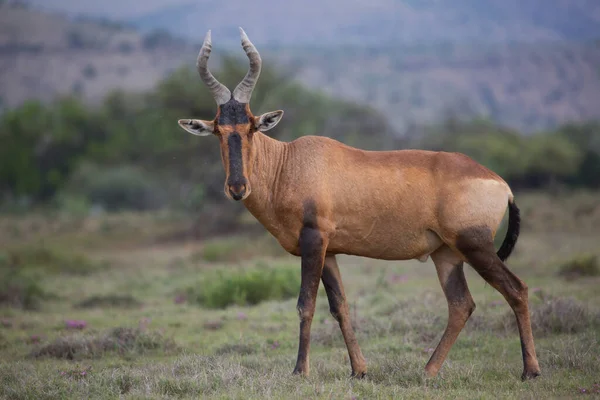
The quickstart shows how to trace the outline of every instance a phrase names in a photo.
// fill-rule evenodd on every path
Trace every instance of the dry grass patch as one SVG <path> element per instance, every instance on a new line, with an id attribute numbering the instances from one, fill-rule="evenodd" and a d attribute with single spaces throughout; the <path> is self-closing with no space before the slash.
<path id="1" fill-rule="evenodd" d="M 531 324 L 535 336 L 547 336 L 555 334 L 573 334 L 581 332 L 594 327 L 600 327 L 600 312 L 591 309 L 581 302 L 571 297 L 556 297 L 539 293 L 542 303 L 534 303 L 530 304 Z M 512 311 L 506 314 L 503 322 L 504 326 L 516 331 L 516 320 Z"/>
<path id="2" fill-rule="evenodd" d="M 119 327 L 106 332 L 93 335 L 75 335 L 59 337 L 55 340 L 32 351 L 30 355 L 35 358 L 46 357 L 71 360 L 75 359 L 98 358 L 107 353 L 114 353 L 124 356 L 140 355 L 155 351 L 162 353 L 172 353 L 177 347 L 172 339 L 164 337 L 161 333 L 149 331 L 137 328 L 127 328 Z"/>
<path id="3" fill-rule="evenodd" d="M 130 295 L 124 295 L 112 294 L 110 295 L 104 295 L 92 296 L 87 298 L 80 302 L 75 305 L 76 308 L 86 309 L 99 308 L 133 308 L 141 306 L 142 303 L 134 297 Z"/>

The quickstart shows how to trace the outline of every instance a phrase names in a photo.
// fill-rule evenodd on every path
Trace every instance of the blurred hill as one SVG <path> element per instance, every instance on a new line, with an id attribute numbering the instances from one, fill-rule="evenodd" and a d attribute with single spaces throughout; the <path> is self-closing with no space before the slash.
<path id="1" fill-rule="evenodd" d="M 75 22 L 61 15 L 38 11 L 24 6 L 0 2 L 0 100 L 4 107 L 13 107 L 28 99 L 50 100 L 61 94 L 74 93 L 91 100 L 99 100 L 111 89 L 118 88 L 129 91 L 148 90 L 187 59 L 193 60 L 196 49 L 184 41 L 175 39 L 167 34 L 156 32 L 144 35 L 116 22 L 80 19 Z"/>
<path id="2" fill-rule="evenodd" d="M 278 58 L 285 66 L 296 70 L 298 79 L 314 87 L 321 87 L 329 94 L 368 104 L 386 115 L 399 132 L 410 132 L 413 126 L 450 117 L 482 117 L 526 133 L 553 128 L 565 122 L 582 121 L 600 118 L 600 41 L 594 44 L 559 43 L 545 44 L 510 44 L 487 46 L 446 44 L 399 48 L 351 48 L 312 50 L 278 50 Z"/>
<path id="3" fill-rule="evenodd" d="M 371 45 L 408 44 L 424 44 L 441 41 L 499 43 L 510 41 L 584 40 L 597 38 L 600 30 L 600 3 L 595 0 L 375 0 L 368 1 L 312 0 L 297 2 L 283 2 L 276 0 L 257 0 L 253 1 L 231 0 L 221 3 L 208 0 L 154 0 L 141 2 L 128 0 L 108 0 L 101 3 L 72 0 L 33 0 L 37 4 L 78 14 L 91 14 L 129 21 L 144 29 L 160 28 L 195 39 L 203 35 L 208 26 L 212 27 L 220 43 L 228 40 L 237 45 L 236 27 L 240 25 L 248 27 L 255 42 L 261 45 L 272 44 L 333 45 L 348 44 Z"/>
<path id="4" fill-rule="evenodd" d="M 584 0 L 544 2 L 531 0 L 518 3 L 512 0 L 479 2 L 474 0 L 445 1 L 421 0 L 354 2 L 341 4 L 339 0 L 325 0 L 311 8 L 310 2 L 292 3 L 230 1 L 225 8 L 206 1 L 193 2 L 152 0 L 138 7 L 127 1 L 108 0 L 103 7 L 89 3 L 67 0 L 34 0 L 32 4 L 66 12 L 70 17 L 20 6 L 0 4 L 0 99 L 5 107 L 13 107 L 30 98 L 49 100 L 59 94 L 73 93 L 89 100 L 97 100 L 115 88 L 130 91 L 148 90 L 177 67 L 185 64 L 192 66 L 199 47 L 172 35 L 185 35 L 199 42 L 208 28 L 212 27 L 216 66 L 224 52 L 233 51 L 236 57 L 242 57 L 236 30 L 242 24 L 260 49 L 266 64 L 280 66 L 302 83 L 335 96 L 371 105 L 389 118 L 400 134 L 410 132 L 413 125 L 438 121 L 450 114 L 483 117 L 526 133 L 555 127 L 566 122 L 577 122 L 600 117 L 600 42 L 591 38 L 600 38 L 600 2 Z M 127 24 L 73 16 L 87 12 L 92 16 L 108 15 Z M 136 31 L 128 23 L 137 24 L 143 31 Z M 165 27 L 169 32 L 152 29 Z"/>

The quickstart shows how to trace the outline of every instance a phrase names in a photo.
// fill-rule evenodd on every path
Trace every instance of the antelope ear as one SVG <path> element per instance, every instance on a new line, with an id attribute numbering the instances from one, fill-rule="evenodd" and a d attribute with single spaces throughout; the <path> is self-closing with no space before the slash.
<path id="1" fill-rule="evenodd" d="M 276 111 L 268 112 L 262 115 L 255 119 L 255 126 L 258 131 L 266 131 L 274 127 L 278 124 L 282 117 L 284 113 L 281 109 Z"/>
<path id="2" fill-rule="evenodd" d="M 207 121 L 192 119 L 178 119 L 178 125 L 185 130 L 190 133 L 194 135 L 201 136 L 206 136 L 210 135 L 214 133 L 214 121 Z"/>

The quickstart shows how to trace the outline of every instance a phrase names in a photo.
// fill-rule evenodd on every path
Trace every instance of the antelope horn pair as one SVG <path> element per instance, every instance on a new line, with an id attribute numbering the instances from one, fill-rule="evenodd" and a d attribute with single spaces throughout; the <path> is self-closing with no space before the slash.
<path id="1" fill-rule="evenodd" d="M 249 103 L 252 93 L 260 74 L 262 62 L 261 58 L 256 48 L 249 39 L 244 31 L 240 26 L 241 42 L 242 46 L 246 53 L 250 63 L 249 69 L 243 80 L 238 84 L 233 93 L 233 98 L 240 103 Z M 227 87 L 219 82 L 212 74 L 208 68 L 208 60 L 212 49 L 211 38 L 211 32 L 210 29 L 206 35 L 202 48 L 199 53 L 196 65 L 202 81 L 206 84 L 218 105 L 226 104 L 231 98 L 231 93 Z"/>

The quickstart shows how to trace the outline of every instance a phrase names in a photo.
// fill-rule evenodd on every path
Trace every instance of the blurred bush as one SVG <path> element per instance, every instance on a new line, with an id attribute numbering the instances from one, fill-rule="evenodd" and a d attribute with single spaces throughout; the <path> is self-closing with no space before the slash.
<path id="1" fill-rule="evenodd" d="M 0 265 L 3 269 L 19 271 L 34 271 L 46 273 L 63 274 L 86 275 L 105 267 L 104 263 L 93 261 L 84 255 L 70 251 L 63 251 L 55 248 L 43 246 L 30 246 L 13 249 L 0 253 Z"/>
<path id="2" fill-rule="evenodd" d="M 210 119 L 217 113 L 214 101 L 192 68 L 181 68 L 159 83 L 154 90 L 144 93 L 111 92 L 98 106 L 88 106 L 75 97 L 60 98 L 49 104 L 33 101 L 3 113 L 0 117 L 0 206 L 3 211 L 25 211 L 37 206 L 51 205 L 76 214 L 87 213 L 95 203 L 108 211 L 125 209 L 146 210 L 169 207 L 198 214 L 197 231 L 230 231 L 240 226 L 239 217 L 244 208 L 223 201 L 223 173 L 218 140 L 212 137 L 200 138 L 185 133 L 176 124 L 177 119 L 190 117 Z M 417 128 L 408 138 L 398 139 L 385 116 L 364 105 L 331 98 L 318 91 L 303 87 L 281 71 L 265 66 L 253 95 L 252 108 L 255 114 L 277 109 L 286 110 L 284 122 L 268 133 L 274 138 L 288 141 L 304 135 L 324 135 L 354 146 L 371 150 L 414 148 L 463 152 L 496 172 L 508 181 L 515 190 L 528 188 L 600 188 L 600 122 L 568 124 L 550 132 L 543 132 L 527 136 L 485 120 L 465 120 L 449 117 L 443 123 Z M 220 63 L 219 80 L 233 88 L 247 71 L 247 60 L 225 56 Z M 149 37 L 147 45 L 169 39 L 157 34 Z M 213 215 L 220 215 L 219 224 L 212 224 Z"/>
<path id="3" fill-rule="evenodd" d="M 531 317 L 531 324 L 535 335 L 544 336 L 563 333 L 570 334 L 581 332 L 590 327 L 599 326 L 600 314 L 596 311 L 591 309 L 585 304 L 572 297 L 565 298 L 548 295 L 542 292 L 537 294 L 542 298 L 542 304 L 532 304 L 530 309 Z M 516 332 L 516 321 L 514 313 L 510 312 L 505 315 L 506 326 L 511 326 Z"/>
<path id="4" fill-rule="evenodd" d="M 49 293 L 45 291 L 39 283 L 39 279 L 29 271 L 24 271 L 4 265 L 0 265 L 0 305 L 6 305 L 13 307 L 29 310 L 33 310 L 37 309 L 41 306 L 42 302 L 52 297 Z"/>
<path id="5" fill-rule="evenodd" d="M 97 295 L 89 297 L 75 304 L 75 308 L 89 309 L 98 308 L 102 309 L 115 308 L 133 308 L 141 306 L 142 303 L 132 296 L 128 294 L 111 294 L 107 295 Z"/>
<path id="6" fill-rule="evenodd" d="M 200 282 L 187 290 L 188 298 L 207 308 L 224 308 L 231 305 L 254 305 L 267 300 L 281 300 L 298 296 L 300 285 L 300 276 L 297 265 L 282 265 L 268 266 L 264 264 L 259 264 L 253 268 L 219 270 L 208 273 Z"/>
<path id="7" fill-rule="evenodd" d="M 50 104 L 32 101 L 0 115 L 0 201 L 11 205 L 14 210 L 39 205 L 55 204 L 67 211 L 84 212 L 95 202 L 108 209 L 151 209 L 165 206 L 200 212 L 214 204 L 223 204 L 222 188 L 224 177 L 218 141 L 214 137 L 200 138 L 184 133 L 177 125 L 177 119 L 189 117 L 210 119 L 216 115 L 216 104 L 192 68 L 182 68 L 158 84 L 155 90 L 145 93 L 128 93 L 116 91 L 108 95 L 98 107 L 87 106 L 75 97 L 61 98 Z M 298 85 L 280 72 L 265 66 L 253 96 L 252 107 L 256 114 L 281 108 L 286 110 L 285 123 L 268 133 L 276 138 L 290 140 L 306 134 L 322 134 L 371 149 L 392 147 L 395 140 L 383 117 L 368 107 L 331 98 Z M 233 88 L 246 73 L 247 61 L 226 57 L 222 60 L 218 78 Z M 230 214 L 240 213 L 242 207 L 231 207 Z"/>
<path id="8" fill-rule="evenodd" d="M 600 276 L 600 268 L 597 256 L 592 254 L 582 254 L 562 264 L 559 269 L 558 274 L 562 277 L 569 280 L 581 277 Z"/>
<path id="9" fill-rule="evenodd" d="M 72 176 L 64 192 L 60 193 L 58 197 L 59 203 L 62 207 L 76 208 L 83 208 L 87 206 L 99 206 L 108 211 L 135 210 L 149 210 L 161 208 L 167 204 L 167 197 L 165 188 L 161 185 L 149 174 L 134 166 L 126 165 L 115 167 L 101 167 L 89 164 L 83 164 Z"/>
<path id="10" fill-rule="evenodd" d="M 455 151 L 464 153 L 493 170 L 506 180 L 516 189 L 551 188 L 557 185 L 575 187 L 600 188 L 600 173 L 593 173 L 600 170 L 600 142 L 600 122 L 591 122 L 578 125 L 566 125 L 552 132 L 541 132 L 527 136 L 515 131 L 507 129 L 485 120 L 465 120 L 448 119 L 443 123 L 426 129 L 422 138 L 412 143 L 417 146 L 433 150 Z"/>

